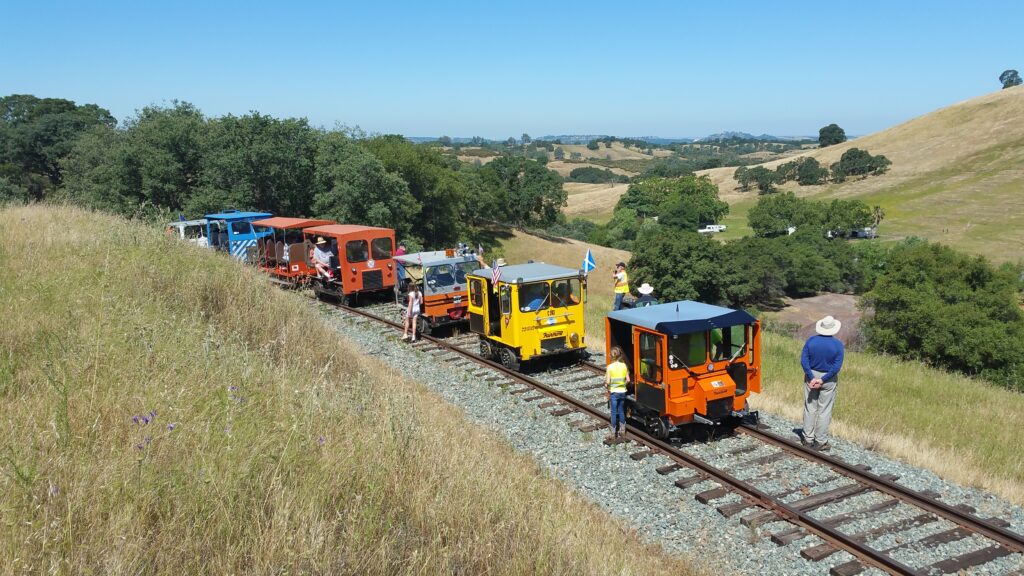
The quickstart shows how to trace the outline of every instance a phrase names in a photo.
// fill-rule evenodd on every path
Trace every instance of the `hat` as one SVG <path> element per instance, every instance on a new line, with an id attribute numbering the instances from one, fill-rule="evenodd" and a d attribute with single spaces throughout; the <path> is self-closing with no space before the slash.
<path id="1" fill-rule="evenodd" d="M 506 260 L 503 258 L 497 258 L 496 262 L 495 263 L 497 267 L 500 267 L 508 265 L 507 264 Z"/>
<path id="2" fill-rule="evenodd" d="M 626 264 L 623 262 L 618 262 L 616 265 L 616 267 L 621 267 L 625 268 Z"/>
<path id="3" fill-rule="evenodd" d="M 831 316 L 827 316 L 816 322 L 815 328 L 817 333 L 824 336 L 832 336 L 839 332 L 841 325 L 840 321 Z"/>
<path id="4" fill-rule="evenodd" d="M 325 239 L 321 236 L 318 236 L 316 242 L 317 246 L 318 245 L 326 244 L 327 243 Z"/>
<path id="5" fill-rule="evenodd" d="M 638 289 L 638 293 L 645 295 L 651 294 L 655 290 L 652 286 L 645 282 Z"/>

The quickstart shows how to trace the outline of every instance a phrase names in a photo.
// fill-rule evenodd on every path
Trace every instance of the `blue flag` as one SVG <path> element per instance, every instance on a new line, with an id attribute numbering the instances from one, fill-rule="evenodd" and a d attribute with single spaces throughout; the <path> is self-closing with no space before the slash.
<path id="1" fill-rule="evenodd" d="M 582 266 L 582 269 L 586 275 L 587 274 L 596 268 L 596 262 L 593 256 L 591 249 L 588 249 Z"/>

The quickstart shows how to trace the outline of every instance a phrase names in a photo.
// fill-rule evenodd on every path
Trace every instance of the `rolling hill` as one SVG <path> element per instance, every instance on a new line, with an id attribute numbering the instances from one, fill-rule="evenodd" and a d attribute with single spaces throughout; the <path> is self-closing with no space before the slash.
<path id="1" fill-rule="evenodd" d="M 802 187 L 790 183 L 783 187 L 801 196 L 819 199 L 856 198 L 885 209 L 886 217 L 879 231 L 887 238 L 920 236 L 998 261 L 1019 260 L 1024 239 L 1024 124 L 1024 87 L 1016 87 L 974 98 L 919 117 L 880 132 L 823 149 L 817 149 L 800 155 L 814 158 L 825 165 L 836 162 L 845 150 L 855 147 L 886 156 L 893 162 L 890 171 L 884 175 L 820 186 Z M 730 233 L 744 225 L 746 212 L 757 199 L 753 192 L 740 192 L 732 175 L 736 168 L 720 168 L 704 171 L 719 187 L 722 198 L 733 206 Z M 789 159 L 763 163 L 765 167 L 772 168 Z"/>

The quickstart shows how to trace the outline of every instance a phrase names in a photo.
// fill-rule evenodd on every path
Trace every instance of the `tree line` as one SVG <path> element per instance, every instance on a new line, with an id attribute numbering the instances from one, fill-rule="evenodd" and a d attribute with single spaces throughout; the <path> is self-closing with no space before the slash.
<path id="1" fill-rule="evenodd" d="M 122 214 L 152 218 L 196 217 L 227 208 L 262 210 L 282 215 L 324 217 L 344 222 L 390 227 L 419 245 L 444 246 L 473 235 L 478 225 L 489 219 L 521 226 L 547 226 L 554 222 L 566 200 L 561 177 L 528 157 L 502 156 L 482 166 L 467 165 L 428 146 L 417 146 L 399 135 L 368 136 L 355 129 L 322 130 L 299 118 L 280 119 L 254 112 L 241 116 L 208 117 L 186 101 L 144 108 L 120 126 L 109 112 L 93 104 L 80 106 L 69 100 L 43 99 L 28 95 L 11 95 L 0 99 L 0 200 L 34 201 L 58 198 Z"/>

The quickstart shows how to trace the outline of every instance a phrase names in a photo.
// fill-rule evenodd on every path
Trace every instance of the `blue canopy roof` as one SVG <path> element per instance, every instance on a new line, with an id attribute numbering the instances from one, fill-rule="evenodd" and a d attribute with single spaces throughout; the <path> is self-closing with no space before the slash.
<path id="1" fill-rule="evenodd" d="M 272 216 L 272 214 L 264 212 L 252 212 L 230 211 L 224 211 L 226 212 L 205 215 L 205 218 L 212 220 L 249 220 L 265 218 Z"/>
<path id="2" fill-rule="evenodd" d="M 667 335 L 679 335 L 706 331 L 715 328 L 722 328 L 755 322 L 756 318 L 746 312 L 693 301 L 681 301 L 638 308 L 613 311 L 608 314 L 609 318 L 645 328 Z"/>

